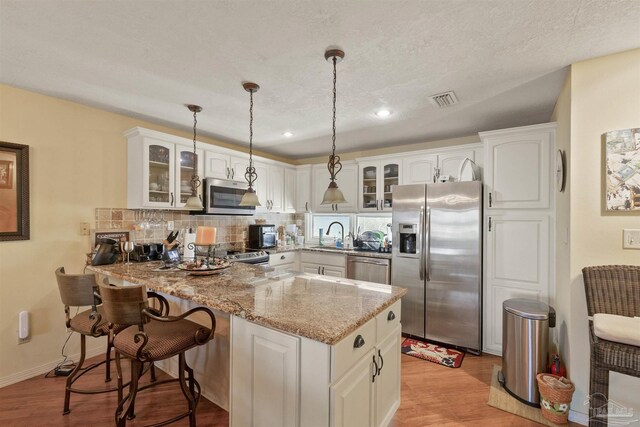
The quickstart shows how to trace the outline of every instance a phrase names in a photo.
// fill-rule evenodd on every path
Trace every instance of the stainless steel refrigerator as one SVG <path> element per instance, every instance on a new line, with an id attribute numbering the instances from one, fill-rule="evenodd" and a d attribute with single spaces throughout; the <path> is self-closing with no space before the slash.
<path id="1" fill-rule="evenodd" d="M 482 275 L 482 183 L 478 181 L 393 186 L 393 218 L 392 223 L 393 241 L 391 275 L 392 285 L 408 288 L 408 292 L 402 299 L 402 330 L 405 334 L 466 348 L 475 353 L 481 352 Z"/>

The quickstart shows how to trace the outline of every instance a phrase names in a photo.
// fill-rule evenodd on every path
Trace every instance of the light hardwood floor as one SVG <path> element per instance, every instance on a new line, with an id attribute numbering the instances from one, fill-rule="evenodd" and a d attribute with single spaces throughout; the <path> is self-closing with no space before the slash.
<path id="1" fill-rule="evenodd" d="M 490 385 L 493 365 L 500 363 L 500 358 L 491 355 L 475 356 L 467 354 L 460 368 L 456 369 L 449 368 L 408 356 L 402 355 L 402 403 L 392 423 L 392 427 L 451 426 L 476 426 L 480 425 L 505 426 L 540 426 L 538 424 L 491 407 L 486 404 Z M 116 393 L 89 395 L 71 394 L 71 414 L 62 416 L 65 377 L 44 378 L 43 375 L 0 389 L 0 426 L 114 426 L 113 414 L 116 404 Z M 177 383 L 171 383 L 141 393 L 136 403 L 137 417 L 128 424 L 134 427 L 148 424 L 168 418 L 180 412 L 186 407 Z M 228 425 L 228 413 L 207 400 L 202 398 L 198 407 L 198 425 L 215 427 Z M 102 368 L 98 368 L 81 379 L 83 386 L 97 387 L 105 385 Z M 183 419 L 173 425 L 185 427 L 189 423 Z"/>

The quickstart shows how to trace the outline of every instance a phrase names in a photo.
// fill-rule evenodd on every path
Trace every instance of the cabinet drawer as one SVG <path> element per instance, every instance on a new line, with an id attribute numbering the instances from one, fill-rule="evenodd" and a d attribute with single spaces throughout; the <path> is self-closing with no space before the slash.
<path id="1" fill-rule="evenodd" d="M 400 324 L 401 314 L 401 300 L 398 300 L 376 316 L 376 342 L 379 342 L 384 339 L 397 328 L 396 327 Z"/>
<path id="2" fill-rule="evenodd" d="M 286 252 L 282 253 L 274 253 L 269 255 L 269 264 L 274 267 L 279 266 L 285 264 L 291 264 L 296 262 L 297 252 Z"/>
<path id="3" fill-rule="evenodd" d="M 331 254 L 315 251 L 303 251 L 301 254 L 301 262 L 306 263 L 310 263 L 322 265 L 327 265 L 341 267 L 346 267 L 346 256 L 341 254 Z"/>
<path id="4" fill-rule="evenodd" d="M 376 336 L 376 328 L 375 319 L 372 319 L 346 337 L 335 345 L 331 347 L 331 381 L 332 383 L 338 379 L 369 351 L 374 347 Z M 361 344 L 360 348 L 355 346 Z M 361 337 L 364 343 L 358 338 Z"/>

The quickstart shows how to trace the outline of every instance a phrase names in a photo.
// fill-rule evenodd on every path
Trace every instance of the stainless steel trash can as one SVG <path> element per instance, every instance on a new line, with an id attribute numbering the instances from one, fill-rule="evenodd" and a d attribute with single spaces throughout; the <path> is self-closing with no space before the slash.
<path id="1" fill-rule="evenodd" d="M 548 357 L 549 327 L 555 327 L 555 310 L 547 304 L 534 300 L 517 298 L 503 301 L 502 369 L 499 373 L 499 381 L 510 394 L 522 402 L 535 407 L 540 407 L 540 401 L 536 375 L 546 371 Z"/>

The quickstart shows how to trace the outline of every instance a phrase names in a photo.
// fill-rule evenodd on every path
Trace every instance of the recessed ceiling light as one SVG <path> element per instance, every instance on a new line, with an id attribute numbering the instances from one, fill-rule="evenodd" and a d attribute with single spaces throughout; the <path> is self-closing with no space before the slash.
<path id="1" fill-rule="evenodd" d="M 294 135 L 291 132 L 287 131 L 288 132 L 284 132 L 283 135 L 284 136 L 288 138 Z"/>
<path id="2" fill-rule="evenodd" d="M 380 109 L 382 110 L 378 110 L 375 114 L 378 118 L 386 118 L 390 116 L 391 114 L 391 112 L 389 110 L 385 109 Z"/>

